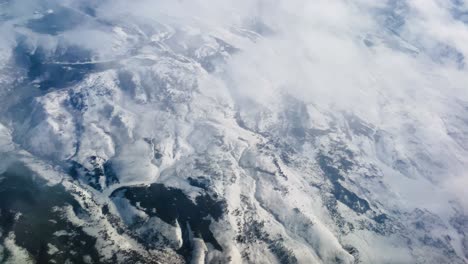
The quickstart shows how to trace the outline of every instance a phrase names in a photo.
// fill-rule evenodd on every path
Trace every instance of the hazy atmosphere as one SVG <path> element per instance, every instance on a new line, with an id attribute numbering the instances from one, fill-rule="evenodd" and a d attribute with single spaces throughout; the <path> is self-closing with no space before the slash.
<path id="1" fill-rule="evenodd" d="M 134 0 L 0 0 L 0 263 L 416 263 L 468 263 L 468 48 L 468 3 L 464 0 L 237 0 Z"/>

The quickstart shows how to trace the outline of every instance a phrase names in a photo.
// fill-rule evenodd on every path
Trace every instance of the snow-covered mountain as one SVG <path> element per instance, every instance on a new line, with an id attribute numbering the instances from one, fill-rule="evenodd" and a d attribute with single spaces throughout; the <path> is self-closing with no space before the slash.
<path id="1" fill-rule="evenodd" d="M 324 0 L 304 1 L 263 0 L 249 1 L 168 0 L 108 1 L 0 0 L 0 189 L 0 263 L 468 263 L 468 199 L 465 192 L 468 181 L 468 72 L 465 68 L 468 5 L 465 1 L 409 0 L 366 1 Z"/>

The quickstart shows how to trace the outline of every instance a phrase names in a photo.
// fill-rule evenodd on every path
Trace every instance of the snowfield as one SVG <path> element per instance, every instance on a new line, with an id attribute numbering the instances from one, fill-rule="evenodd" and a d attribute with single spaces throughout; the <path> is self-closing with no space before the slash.
<path id="1" fill-rule="evenodd" d="M 0 263 L 236 263 L 468 263 L 468 138 L 468 75 L 465 67 L 468 4 L 463 1 L 388 0 L 377 3 L 365 0 L 269 1 L 145 1 L 54 1 L 0 0 L 0 65 Z"/>

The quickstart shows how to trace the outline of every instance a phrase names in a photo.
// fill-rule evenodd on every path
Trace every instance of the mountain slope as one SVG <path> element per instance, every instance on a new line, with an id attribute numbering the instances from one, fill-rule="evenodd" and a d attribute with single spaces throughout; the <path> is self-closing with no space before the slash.
<path id="1" fill-rule="evenodd" d="M 2 158 L 0 165 L 0 261 L 8 263 L 30 262 L 143 263 L 467 263 L 468 253 L 468 219 L 462 184 L 466 182 L 468 126 L 468 97 L 464 90 L 464 51 L 432 39 L 416 41 L 415 25 L 416 2 L 389 1 L 381 6 L 359 1 L 354 4 L 338 1 L 294 4 L 281 1 L 274 7 L 262 1 L 252 5 L 242 1 L 239 5 L 158 1 L 155 5 L 145 1 L 131 5 L 123 1 L 95 4 L 90 1 L 63 3 L 42 0 L 31 9 L 6 0 L 1 22 L 6 40 L 0 52 L 0 154 Z"/>

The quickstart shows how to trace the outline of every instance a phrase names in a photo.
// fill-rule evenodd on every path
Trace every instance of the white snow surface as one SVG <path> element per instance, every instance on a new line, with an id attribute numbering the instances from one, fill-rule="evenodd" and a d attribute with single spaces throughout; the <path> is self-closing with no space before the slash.
<path id="1" fill-rule="evenodd" d="M 0 32 L 14 30 L 12 34 L 27 39 L 28 52 L 43 50 L 47 64 L 65 65 L 72 72 L 87 63 L 97 64 L 78 79 L 42 89 L 34 85 L 45 75 L 30 81 L 26 70 L 9 56 L 20 41 L 0 41 L 0 103 L 5 102 L 0 108 L 0 156 L 22 161 L 51 184 L 63 184 L 86 209 L 91 217 L 82 219 L 69 208 L 63 209 L 69 220 L 97 239 L 96 247 L 106 261 L 119 252 L 133 251 L 159 261 L 184 262 L 175 252 L 183 246 L 182 222 L 173 226 L 133 206 L 124 198 L 110 196 L 118 188 L 159 184 L 180 190 L 194 201 L 203 194 L 214 195 L 225 204 L 223 216 L 218 220 L 211 218 L 210 230 L 224 251 L 198 237 L 192 239 L 192 263 L 382 263 L 468 263 L 468 197 L 465 189 L 468 183 L 468 74 L 459 59 L 467 55 L 468 26 L 450 15 L 450 9 L 435 0 L 419 1 L 384 1 L 380 4 L 369 1 L 277 1 L 276 5 L 265 1 L 250 1 L 210 3 L 206 1 L 141 1 L 134 3 L 119 1 L 98 3 L 94 15 L 84 15 L 87 22 L 56 35 L 35 31 L 21 22 L 15 30 L 2 20 Z M 110 164 L 119 182 L 99 178 L 100 190 L 90 186 L 85 179 L 73 179 L 67 172 L 68 164 L 74 162 L 91 171 L 97 164 Z M 153 250 L 135 237 L 158 231 L 168 242 L 164 249 Z M 10 262 L 29 262 L 28 253 L 14 244 L 14 236 L 4 238 L 3 247 L 13 253 Z M 88 61 L 62 61 L 63 45 L 71 50 L 72 44 L 92 54 Z M 16 7 L 21 16 L 14 21 L 27 21 L 38 15 L 25 7 Z M 191 184 L 189 178 L 203 177 L 209 183 L 208 190 Z M 382 23 L 380 17 L 397 19 L 400 15 L 406 22 L 401 26 Z M 81 12 L 79 1 L 68 1 L 57 6 Z M 118 218 L 118 225 L 101 212 L 104 205 L 109 205 L 110 214 Z M 43 8 L 44 17 L 57 14 L 57 8 Z M 145 222 L 130 232 L 136 220 Z M 50 244 L 49 253 L 56 254 L 56 248 Z M 121 227 L 129 229 L 123 233 L 116 231 Z M 0 162 L 0 171 L 6 162 Z"/>

